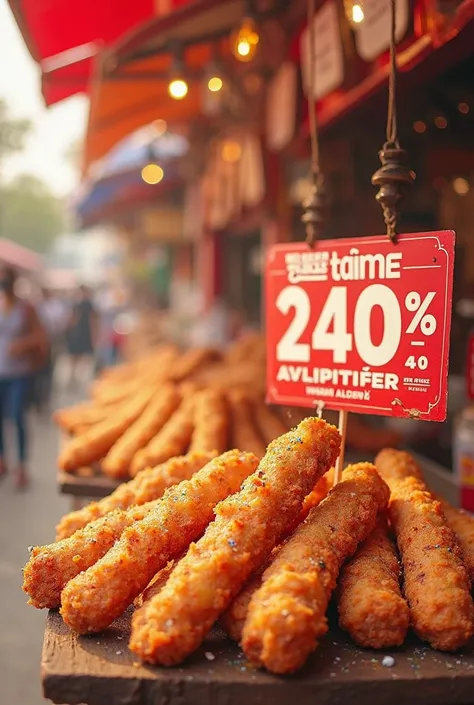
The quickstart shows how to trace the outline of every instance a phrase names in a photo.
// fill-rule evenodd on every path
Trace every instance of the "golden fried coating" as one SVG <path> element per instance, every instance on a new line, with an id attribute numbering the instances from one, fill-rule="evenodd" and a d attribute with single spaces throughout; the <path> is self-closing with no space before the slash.
<path id="1" fill-rule="evenodd" d="M 249 604 L 253 594 L 261 586 L 261 575 L 268 566 L 270 562 L 266 562 L 249 580 L 238 594 L 232 601 L 227 609 L 220 619 L 221 624 L 231 639 L 240 642 L 243 627 Z M 282 543 L 306 518 L 311 509 L 316 506 L 325 498 L 333 483 L 330 479 L 331 471 L 328 471 L 316 484 L 313 490 L 306 496 L 301 510 L 296 519 L 279 539 L 279 545 L 275 547 L 269 559 L 271 561 L 283 544 Z"/>
<path id="2" fill-rule="evenodd" d="M 125 530 L 120 538 L 102 559 L 68 583 L 61 594 L 61 613 L 66 624 L 79 633 L 99 631 L 107 626 L 124 611 L 145 588 L 153 576 L 166 565 L 168 561 L 182 552 L 190 542 L 199 536 L 212 518 L 215 505 L 230 494 L 238 489 L 243 479 L 254 471 L 259 461 L 253 454 L 230 451 L 213 460 L 189 480 L 167 490 L 155 509 L 151 510 L 143 520 L 136 522 Z"/>
<path id="3" fill-rule="evenodd" d="M 262 576 L 262 585 L 254 594 L 250 603 L 242 634 L 242 648 L 251 662 L 275 673 L 291 673 L 300 668 L 317 645 L 319 637 L 327 631 L 326 610 L 342 564 L 356 549 L 359 542 L 365 539 L 375 526 L 378 511 L 385 508 L 389 495 L 389 489 L 369 462 L 346 467 L 343 478 L 330 492 L 325 500 L 311 511 L 304 523 L 300 525 L 283 546 Z"/>
<path id="4" fill-rule="evenodd" d="M 224 452 L 228 446 L 229 426 L 227 405 L 223 394 L 215 390 L 208 389 L 197 393 L 194 406 L 194 428 L 191 439 L 189 450 L 211 451 L 216 449 L 218 453 Z"/>
<path id="5" fill-rule="evenodd" d="M 177 382 L 181 382 L 194 373 L 201 367 L 207 363 L 220 360 L 221 356 L 220 352 L 216 349 L 210 347 L 208 348 L 192 348 L 186 351 L 173 365 L 170 375 L 171 379 Z"/>
<path id="6" fill-rule="evenodd" d="M 117 508 L 125 509 L 134 505 L 141 505 L 147 502 L 160 498 L 167 488 L 189 479 L 215 456 L 215 453 L 205 453 L 195 452 L 182 456 L 172 458 L 168 461 L 153 468 L 146 469 L 141 472 L 132 480 L 126 483 L 122 483 L 113 493 L 97 502 L 94 502 L 79 510 L 66 514 L 56 528 L 57 540 L 69 537 L 77 531 L 96 519 L 105 515 Z"/>
<path id="7" fill-rule="evenodd" d="M 446 520 L 449 526 L 455 534 L 461 547 L 463 555 L 463 561 L 470 577 L 471 583 L 474 583 L 474 517 L 466 512 L 454 507 L 444 500 L 440 500 Z"/>
<path id="8" fill-rule="evenodd" d="M 180 558 L 172 560 L 161 570 L 157 573 L 142 593 L 135 599 L 133 604 L 137 608 L 141 607 L 146 602 L 156 595 L 162 588 L 168 579 L 172 571 Z"/>
<path id="9" fill-rule="evenodd" d="M 70 537 L 49 545 L 33 548 L 29 562 L 25 566 L 23 574 L 23 590 L 30 596 L 29 603 L 37 608 L 55 608 L 59 606 L 61 591 L 68 582 L 78 574 L 92 565 L 110 549 L 126 528 L 144 517 L 150 509 L 155 506 L 156 501 L 126 510 L 116 509 L 105 516 L 97 519 L 75 533 Z"/>
<path id="10" fill-rule="evenodd" d="M 93 425 L 106 419 L 110 411 L 107 407 L 99 406 L 88 403 L 66 408 L 60 409 L 53 413 L 53 420 L 61 429 L 70 434 L 75 434 L 80 427 L 84 428 Z"/>
<path id="11" fill-rule="evenodd" d="M 266 445 L 279 436 L 287 432 L 287 427 L 275 413 L 273 412 L 262 399 L 254 404 L 254 416 L 257 426 L 265 444 Z"/>
<path id="12" fill-rule="evenodd" d="M 231 444 L 238 448 L 242 448 L 254 453 L 257 457 L 262 458 L 265 453 L 265 445 L 256 427 L 252 412 L 252 405 L 249 400 L 239 393 L 231 393 L 228 397 L 231 419 Z"/>
<path id="13" fill-rule="evenodd" d="M 58 464 L 61 469 L 68 472 L 72 471 L 82 466 L 86 466 L 101 459 L 127 429 L 143 412 L 156 392 L 156 387 L 151 385 L 137 392 L 126 405 L 123 405 L 117 413 L 111 415 L 105 420 L 93 426 L 86 432 L 68 442 L 59 455 Z"/>
<path id="14" fill-rule="evenodd" d="M 271 443 L 255 474 L 246 480 L 240 492 L 220 503 L 216 509 L 216 519 L 208 527 L 203 537 L 196 543 L 191 545 L 187 554 L 178 564 L 160 592 L 134 614 L 130 649 L 147 662 L 168 665 L 179 663 L 197 648 L 215 621 L 224 611 L 250 575 L 255 571 L 300 510 L 304 499 L 316 482 L 334 462 L 339 452 L 340 438 L 337 429 L 316 418 L 308 418 L 295 429 Z"/>
<path id="15" fill-rule="evenodd" d="M 378 521 L 376 528 L 360 546 L 352 559 L 343 566 L 338 585 L 338 606 L 340 627 L 347 631 L 356 643 L 367 648 L 379 649 L 399 646 L 403 643 L 408 630 L 410 619 L 409 608 L 401 593 L 400 584 L 400 566 L 395 546 L 389 535 L 386 519 L 383 515 Z"/>
<path id="16" fill-rule="evenodd" d="M 136 453 L 150 442 L 163 427 L 180 404 L 180 396 L 174 386 L 168 385 L 156 392 L 156 398 L 150 402 L 143 412 L 115 443 L 101 463 L 102 471 L 109 476 L 116 478 L 122 478 L 128 475 L 130 465 Z"/>
<path id="17" fill-rule="evenodd" d="M 414 475 L 413 461 L 406 453 L 385 449 L 378 454 L 376 461 L 377 469 L 390 487 L 389 517 L 395 533 L 404 571 L 404 593 L 409 605 L 412 625 L 418 636 L 429 643 L 433 648 L 449 651 L 455 650 L 467 643 L 474 630 L 474 607 L 470 592 L 468 573 L 462 562 L 462 553 L 454 533 L 447 524 L 441 504 L 432 497 L 423 481 Z"/>
<path id="18" fill-rule="evenodd" d="M 146 446 L 136 452 L 130 465 L 130 474 L 133 478 L 140 471 L 147 467 L 158 465 L 173 457 L 186 452 L 190 442 L 194 428 L 194 400 L 192 396 L 186 396 L 158 433 L 154 436 Z"/>

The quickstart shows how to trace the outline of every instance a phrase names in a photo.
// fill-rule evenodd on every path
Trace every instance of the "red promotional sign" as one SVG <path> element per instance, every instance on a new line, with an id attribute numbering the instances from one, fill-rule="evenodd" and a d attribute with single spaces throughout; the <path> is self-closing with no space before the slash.
<path id="1" fill-rule="evenodd" d="M 313 250 L 303 243 L 279 244 L 268 250 L 266 266 L 267 362 L 267 401 L 276 404 L 313 407 L 321 403 L 327 408 L 365 413 L 443 421 L 446 416 L 455 234 L 451 230 L 428 233 L 401 235 L 394 246 L 386 236 L 323 241 Z"/>

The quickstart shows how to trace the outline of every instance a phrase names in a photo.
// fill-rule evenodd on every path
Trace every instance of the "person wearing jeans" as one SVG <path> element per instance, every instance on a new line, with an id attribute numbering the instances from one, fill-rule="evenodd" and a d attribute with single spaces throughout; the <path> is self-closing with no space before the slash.
<path id="1" fill-rule="evenodd" d="M 4 437 L 4 425 L 7 418 L 12 420 L 16 430 L 18 462 L 15 477 L 16 486 L 23 489 L 28 483 L 28 476 L 26 466 L 28 447 L 27 441 L 26 412 L 32 376 L 36 369 L 41 368 L 47 354 L 47 338 L 34 309 L 30 304 L 18 298 L 14 292 L 15 274 L 12 269 L 4 267 L 0 269 L 0 478 L 6 474 Z"/>

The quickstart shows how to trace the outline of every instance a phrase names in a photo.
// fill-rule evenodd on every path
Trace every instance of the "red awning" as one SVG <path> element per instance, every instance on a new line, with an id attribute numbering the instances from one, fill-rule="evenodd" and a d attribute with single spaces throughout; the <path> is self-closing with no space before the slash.
<path id="1" fill-rule="evenodd" d="M 9 0 L 9 4 L 32 56 L 40 64 L 43 75 L 43 95 L 48 106 L 73 94 L 86 91 L 92 70 L 92 57 L 101 46 L 111 44 L 138 25 L 154 17 L 168 12 L 190 0 L 137 0 L 119 3 L 115 0 L 20 0 Z"/>

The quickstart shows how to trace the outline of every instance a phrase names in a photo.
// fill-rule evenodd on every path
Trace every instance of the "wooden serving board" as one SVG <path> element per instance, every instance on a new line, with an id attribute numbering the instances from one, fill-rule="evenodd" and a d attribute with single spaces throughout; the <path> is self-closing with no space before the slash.
<path id="1" fill-rule="evenodd" d="M 402 648 L 383 652 L 359 649 L 334 626 L 323 639 L 320 646 L 300 672 L 290 677 L 278 677 L 250 667 L 240 649 L 218 630 L 214 630 L 199 650 L 182 666 L 167 669 L 143 665 L 127 648 L 131 611 L 127 612 L 107 630 L 99 635 L 81 637 L 71 633 L 57 612 L 50 612 L 47 618 L 42 660 L 42 678 L 45 698 L 64 705 L 230 705 L 362 705 L 466 705 L 474 701 L 474 648 L 453 655 L 435 652 L 414 639 Z M 394 658 L 394 666 L 382 665 L 387 654 Z"/>
<path id="2" fill-rule="evenodd" d="M 69 473 L 59 470 L 57 477 L 58 485 L 60 493 L 83 498 L 102 498 L 112 493 L 119 485 L 122 482 L 109 477 L 98 471 L 87 468 L 88 473 L 78 471 L 74 473 Z"/>

